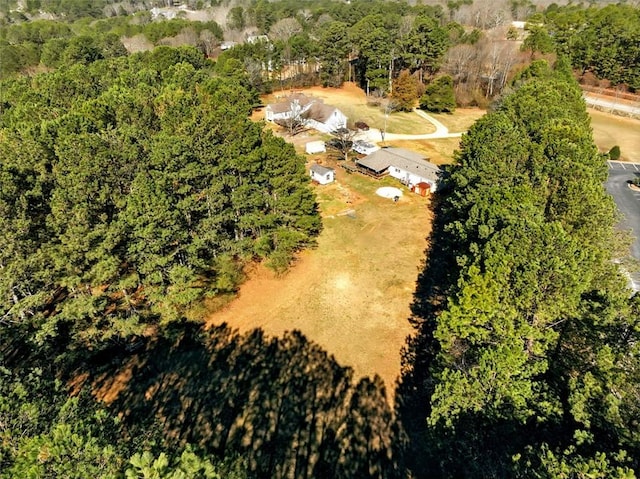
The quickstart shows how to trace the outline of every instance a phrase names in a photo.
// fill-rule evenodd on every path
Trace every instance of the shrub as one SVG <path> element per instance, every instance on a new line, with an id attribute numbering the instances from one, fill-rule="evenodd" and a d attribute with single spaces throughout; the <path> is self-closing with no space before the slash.
<path id="1" fill-rule="evenodd" d="M 609 154 L 609 159 L 615 161 L 620 159 L 621 155 L 620 147 L 617 144 L 610 149 Z"/>

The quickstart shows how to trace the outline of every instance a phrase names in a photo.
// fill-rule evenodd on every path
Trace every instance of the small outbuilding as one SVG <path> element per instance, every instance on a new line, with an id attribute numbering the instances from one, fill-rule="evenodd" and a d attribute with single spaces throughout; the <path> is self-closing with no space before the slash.
<path id="1" fill-rule="evenodd" d="M 428 195 L 429 194 L 431 190 L 431 186 L 429 183 L 425 182 L 420 182 L 413 187 L 413 191 L 417 194 L 424 197 Z"/>
<path id="2" fill-rule="evenodd" d="M 323 185 L 331 183 L 335 180 L 335 170 L 318 164 L 313 164 L 310 169 L 310 175 L 312 180 L 318 183 Z"/>
<path id="3" fill-rule="evenodd" d="M 307 154 L 314 154 L 327 152 L 326 151 L 325 141 L 313 141 L 311 142 L 307 142 L 305 146 L 305 150 Z"/>

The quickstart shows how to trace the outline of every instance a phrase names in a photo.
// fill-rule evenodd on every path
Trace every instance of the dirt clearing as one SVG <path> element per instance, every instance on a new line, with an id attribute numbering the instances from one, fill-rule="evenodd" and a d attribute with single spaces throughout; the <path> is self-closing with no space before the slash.
<path id="1" fill-rule="evenodd" d="M 317 248 L 303 252 L 289 273 L 279 278 L 261 265 L 250 272 L 248 281 L 241 287 L 239 297 L 222 310 L 211 315 L 206 322 L 210 325 L 225 323 L 242 332 L 261 327 L 268 335 L 282 335 L 285 331 L 297 329 L 336 357 L 340 365 L 352 367 L 358 376 L 379 374 L 386 383 L 388 392 L 393 390 L 394 383 L 400 372 L 400 351 L 412 329 L 407 321 L 417 276 L 422 263 L 431 221 L 428 200 L 412 193 L 390 178 L 380 182 L 337 168 L 337 183 L 315 187 L 323 216 L 324 229 L 318 240 Z M 376 196 L 375 190 L 382 186 L 402 187 L 404 194 L 397 203 Z"/>

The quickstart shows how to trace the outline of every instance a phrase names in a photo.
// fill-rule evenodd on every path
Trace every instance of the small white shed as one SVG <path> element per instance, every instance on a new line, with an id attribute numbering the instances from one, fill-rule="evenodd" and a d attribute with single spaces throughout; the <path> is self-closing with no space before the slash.
<path id="1" fill-rule="evenodd" d="M 317 182 L 323 185 L 331 183 L 335 180 L 335 169 L 325 167 L 317 164 L 313 164 L 310 169 L 310 175 L 312 180 Z"/>
<path id="2" fill-rule="evenodd" d="M 307 154 L 311 154 L 322 153 L 326 152 L 325 142 L 323 141 L 313 141 L 311 142 L 307 142 L 305 146 L 305 150 Z"/>

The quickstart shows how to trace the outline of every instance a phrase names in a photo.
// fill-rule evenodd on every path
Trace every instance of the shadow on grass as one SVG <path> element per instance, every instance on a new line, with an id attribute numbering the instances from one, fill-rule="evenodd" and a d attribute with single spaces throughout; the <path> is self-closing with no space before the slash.
<path id="1" fill-rule="evenodd" d="M 411 307 L 412 316 L 408 319 L 416 332 L 409 336 L 402 352 L 402 367 L 401 376 L 395 392 L 395 407 L 397 416 L 404 432 L 407 436 L 406 466 L 411 473 L 411 477 L 419 478 L 438 477 L 437 458 L 434 457 L 433 438 L 427 426 L 427 418 L 430 413 L 429 402 L 435 386 L 434 378 L 430 374 L 430 368 L 439 351 L 439 343 L 434 337 L 438 314 L 444 307 L 451 287 L 457 278 L 458 268 L 455 261 L 454 249 L 449 237 L 444 228 L 446 221 L 442 206 L 442 194 L 434 195 L 430 206 L 433 216 L 432 228 L 425 254 L 426 260 L 418 277 Z"/>
<path id="2" fill-rule="evenodd" d="M 221 455 L 240 454 L 246 459 L 251 473 L 257 478 L 400 478 L 399 434 L 394 416 L 385 398 L 383 382 L 378 378 L 361 380 L 355 384 L 351 369 L 340 367 L 333 358 L 298 332 L 287 333 L 281 338 L 267 338 L 260 329 L 242 336 L 225 325 L 206 330 L 198 326 L 180 325 L 161 339 L 157 339 L 132 355 L 110 358 L 111 368 L 100 367 L 100 375 L 93 375 L 94 382 L 98 377 L 113 378 L 124 375 L 129 378 L 111 405 L 114 412 L 120 413 L 132 435 L 142 434 L 146 423 L 158 421 L 167 441 L 174 445 L 186 443 L 198 444 L 206 451 Z"/>

